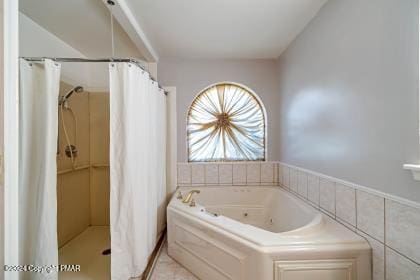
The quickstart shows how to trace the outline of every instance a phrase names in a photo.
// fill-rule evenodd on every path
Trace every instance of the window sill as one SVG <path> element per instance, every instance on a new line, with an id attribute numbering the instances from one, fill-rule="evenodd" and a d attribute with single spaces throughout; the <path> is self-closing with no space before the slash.
<path id="1" fill-rule="evenodd" d="M 420 164 L 404 164 L 403 167 L 406 170 L 410 170 L 412 173 L 414 180 L 420 181 Z"/>

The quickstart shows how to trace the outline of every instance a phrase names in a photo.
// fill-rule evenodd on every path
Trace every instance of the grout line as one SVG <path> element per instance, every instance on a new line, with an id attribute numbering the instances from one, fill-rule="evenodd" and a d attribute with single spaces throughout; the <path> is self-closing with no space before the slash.
<path id="1" fill-rule="evenodd" d="M 374 237 L 370 234 L 358 228 L 356 228 L 358 232 L 359 231 L 373 239 L 378 242 L 384 245 L 386 244 L 382 241 L 381 241 L 375 237 Z"/>
<path id="2" fill-rule="evenodd" d="M 194 184 L 193 183 L 192 180 L 192 164 L 189 163 L 188 165 L 190 174 L 190 185 Z"/>
<path id="3" fill-rule="evenodd" d="M 220 180 L 219 176 L 220 176 L 219 164 L 216 164 L 217 170 L 217 184 L 219 185 L 220 184 Z"/>
<path id="4" fill-rule="evenodd" d="M 355 215 L 356 215 L 355 219 L 356 229 L 358 228 L 358 209 L 357 204 L 358 206 L 357 201 L 358 193 L 356 189 L 355 190 Z"/>
<path id="5" fill-rule="evenodd" d="M 383 244 L 384 248 L 384 265 L 383 263 L 384 269 L 384 279 L 388 279 L 386 278 L 387 264 L 387 254 L 386 249 L 387 247 L 386 242 L 387 244 L 386 231 L 386 200 L 387 199 L 383 198 L 384 202 L 384 206 L 383 211 L 384 209 L 384 215 L 383 219 L 384 226 L 383 230 L 384 234 L 384 240 Z"/>
<path id="6" fill-rule="evenodd" d="M 385 246 L 387 244 L 386 227 L 386 213 L 387 215 L 386 210 L 386 200 L 387 199 L 383 198 L 384 200 L 384 204 L 383 204 L 384 206 L 383 211 L 384 209 L 383 221 L 384 229 L 383 227 L 384 237 L 384 242 Z"/>
<path id="7" fill-rule="evenodd" d="M 333 182 L 334 188 L 334 215 L 337 219 L 337 189 L 336 185 L 337 186 L 336 182 Z"/>
<path id="8" fill-rule="evenodd" d="M 381 244 L 383 245 L 383 255 L 384 253 L 383 261 L 384 277 L 384 279 L 388 279 L 386 278 L 387 270 L 387 252 L 386 248 L 387 248 L 385 244 Z M 372 267 L 373 265 L 373 260 L 372 262 Z M 373 273 L 373 268 L 372 270 L 372 275 Z"/>
<path id="9" fill-rule="evenodd" d="M 384 243 L 385 248 L 391 250 L 399 255 L 404 258 L 410 261 L 414 264 L 418 266 L 420 266 L 420 263 L 414 260 L 410 257 L 409 257 L 406 255 L 398 251 L 393 248 L 388 246 L 385 244 Z"/>
<path id="10" fill-rule="evenodd" d="M 272 169 L 272 182 L 274 185 L 276 180 L 275 179 L 276 175 L 275 164 L 273 163 L 271 167 Z"/>
<path id="11" fill-rule="evenodd" d="M 245 163 L 244 166 L 245 164 L 245 185 L 249 184 L 248 183 L 248 164 Z"/>
<path id="12" fill-rule="evenodd" d="M 233 164 L 231 164 L 230 167 L 230 177 L 232 181 L 231 184 L 232 182 L 232 187 L 233 185 Z"/>
<path id="13" fill-rule="evenodd" d="M 318 185 L 318 205 L 321 209 L 321 188 L 320 184 L 321 185 L 320 179 L 321 178 L 317 177 Z"/>

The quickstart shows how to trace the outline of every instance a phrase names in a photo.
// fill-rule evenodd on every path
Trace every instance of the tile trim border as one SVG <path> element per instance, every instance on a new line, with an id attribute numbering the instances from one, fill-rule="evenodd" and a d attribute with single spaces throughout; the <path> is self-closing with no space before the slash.
<path id="1" fill-rule="evenodd" d="M 296 166 L 284 163 L 285 162 L 277 162 L 281 165 L 301 171 L 302 171 L 315 176 L 333 181 L 333 182 L 343 184 L 368 193 L 375 195 L 409 206 L 420 209 L 420 203 L 415 202 L 398 196 L 383 192 L 376 190 L 372 188 L 368 187 L 348 181 L 340 179 L 320 173 L 303 168 Z"/>

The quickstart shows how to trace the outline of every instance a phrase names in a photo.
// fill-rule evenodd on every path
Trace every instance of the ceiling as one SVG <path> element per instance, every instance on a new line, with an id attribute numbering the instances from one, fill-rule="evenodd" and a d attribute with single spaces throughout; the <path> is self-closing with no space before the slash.
<path id="1" fill-rule="evenodd" d="M 277 58 L 306 26 L 327 0 L 191 0 L 113 0 L 119 3 L 124 3 L 159 57 L 168 58 L 200 58 L 207 59 L 224 58 L 245 59 L 268 58 Z M 19 0 L 21 12 L 83 54 L 87 57 L 111 57 L 110 13 L 101 0 Z M 115 57 L 132 57 L 143 58 L 139 50 L 116 20 L 114 20 L 115 42 Z"/>
<path id="2" fill-rule="evenodd" d="M 125 0 L 153 47 L 160 57 L 203 58 L 277 58 L 306 26 L 327 0 L 228 0 L 209 0 L 205 1 L 189 0 L 170 1 L 166 0 Z"/>
<path id="3" fill-rule="evenodd" d="M 20 11 L 47 30 L 86 56 L 91 58 L 108 57 L 112 56 L 110 24 L 110 12 L 101 0 L 19 0 Z M 118 23 L 114 19 L 115 49 L 115 57 L 130 57 L 143 58 L 137 48 Z"/>

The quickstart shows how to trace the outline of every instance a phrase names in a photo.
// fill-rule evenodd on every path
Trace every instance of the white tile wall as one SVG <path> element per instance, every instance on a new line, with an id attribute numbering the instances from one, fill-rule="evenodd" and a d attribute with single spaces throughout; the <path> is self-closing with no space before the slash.
<path id="1" fill-rule="evenodd" d="M 298 194 L 304 197 L 304 198 L 308 198 L 308 177 L 306 173 L 302 171 L 299 171 L 298 174 Z"/>
<path id="2" fill-rule="evenodd" d="M 290 188 L 290 176 L 289 169 L 290 171 L 289 167 L 285 166 L 283 166 L 282 171 L 282 182 L 283 186 L 287 187 L 285 188 Z"/>
<path id="3" fill-rule="evenodd" d="M 320 200 L 319 202 L 320 194 L 319 177 L 318 177 L 314 175 L 308 175 L 308 200 L 317 206 L 319 206 Z"/>
<path id="4" fill-rule="evenodd" d="M 378 240 L 384 243 L 384 198 L 378 196 L 364 191 L 356 190 L 357 208 L 357 228 L 368 234 Z"/>
<path id="5" fill-rule="evenodd" d="M 327 179 L 321 177 L 320 182 L 320 207 L 325 210 L 329 212 L 330 214 L 335 215 L 335 195 L 336 197 L 335 190 L 335 183 Z"/>
<path id="6" fill-rule="evenodd" d="M 403 200 L 393 199 L 374 191 L 334 178 L 280 163 L 270 162 L 257 163 L 253 162 L 243 162 L 239 163 L 214 163 L 204 164 L 194 163 L 190 164 L 184 163 L 178 163 L 178 184 L 182 186 L 196 184 L 219 185 L 242 185 L 253 184 L 258 185 L 279 184 L 316 208 L 321 207 L 322 211 L 326 212 L 336 220 L 365 238 L 372 247 L 373 259 L 373 280 L 420 280 L 420 206 L 415 203 L 406 204 Z"/>
<path id="7" fill-rule="evenodd" d="M 273 162 L 274 174 L 273 182 L 277 184 L 280 182 L 279 179 L 279 172 L 278 163 L 275 162 L 274 164 Z"/>
<path id="8" fill-rule="evenodd" d="M 291 169 L 289 170 L 290 178 L 290 184 L 289 186 L 290 190 L 296 193 L 298 192 L 298 171 L 295 169 Z"/>
<path id="9" fill-rule="evenodd" d="M 386 248 L 386 280 L 420 280 L 420 265 L 415 263 L 389 248 Z"/>
<path id="10" fill-rule="evenodd" d="M 274 168 L 275 164 L 271 162 L 267 162 L 265 163 L 261 163 L 261 183 L 266 184 L 270 184 L 274 183 Z"/>
<path id="11" fill-rule="evenodd" d="M 194 185 L 203 185 L 205 182 L 205 168 L 204 164 L 195 164 L 191 165 L 191 183 Z"/>
<path id="12" fill-rule="evenodd" d="M 385 222 L 386 228 L 386 243 L 388 246 L 410 258 L 420 264 L 420 210 L 397 202 L 387 199 L 385 200 L 386 210 L 385 208 L 386 218 Z"/>
<path id="13" fill-rule="evenodd" d="M 356 225 L 356 193 L 354 188 L 347 186 L 343 184 L 337 183 L 336 186 L 336 214 L 338 218 L 346 222 L 355 227 Z"/>
<path id="14" fill-rule="evenodd" d="M 258 163 L 247 163 L 246 166 L 247 170 L 246 168 L 247 176 L 246 174 L 247 184 L 251 185 L 258 184 L 261 182 L 261 165 Z"/>
<path id="15" fill-rule="evenodd" d="M 191 165 L 189 164 L 181 164 L 179 163 L 177 167 L 177 174 L 178 184 L 181 185 L 187 185 L 191 184 Z"/>
<path id="16" fill-rule="evenodd" d="M 214 163 L 209 163 L 211 164 L 205 164 L 205 184 L 208 185 L 216 185 L 220 182 L 218 181 L 219 177 L 218 164 Z"/>
<path id="17" fill-rule="evenodd" d="M 266 185 L 268 186 L 273 185 L 277 186 L 279 183 L 279 178 L 278 163 L 274 162 L 249 162 L 229 163 L 178 163 L 178 185 L 182 186 L 195 185 L 193 186 L 208 185 Z"/>
<path id="18" fill-rule="evenodd" d="M 232 170 L 233 174 L 233 184 L 236 185 L 245 185 L 247 176 L 246 173 L 247 172 L 245 163 L 236 163 L 238 164 L 233 164 Z"/>
<path id="19" fill-rule="evenodd" d="M 232 164 L 219 164 L 219 184 L 228 185 L 232 185 L 233 183 L 233 175 Z"/>

